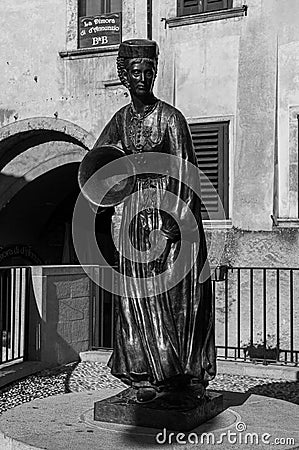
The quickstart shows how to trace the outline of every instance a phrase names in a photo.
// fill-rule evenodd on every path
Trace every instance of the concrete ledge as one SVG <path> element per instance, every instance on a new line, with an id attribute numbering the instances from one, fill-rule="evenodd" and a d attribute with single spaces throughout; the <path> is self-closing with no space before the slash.
<path id="1" fill-rule="evenodd" d="M 265 378 L 265 379 L 269 378 L 290 381 L 299 381 L 299 368 L 295 367 L 272 365 L 254 364 L 249 362 L 247 363 L 243 362 L 225 361 L 218 361 L 218 373 L 227 374 L 238 375 L 242 375 L 254 377 Z"/>
<path id="2" fill-rule="evenodd" d="M 82 362 L 100 362 L 106 364 L 107 364 L 109 359 L 112 354 L 112 350 L 95 350 L 93 351 L 79 352 L 79 356 Z"/>
<path id="3" fill-rule="evenodd" d="M 244 362 L 226 361 L 218 360 L 217 365 L 217 372 L 220 374 L 225 374 L 247 376 L 290 381 L 299 381 L 299 368 L 295 367 L 270 365 L 266 366 L 261 364 L 254 364 L 250 362 L 246 363 Z M 112 350 L 101 350 L 82 352 L 79 355 L 82 361 L 107 363 L 112 353 Z"/>
<path id="4" fill-rule="evenodd" d="M 247 16 L 247 9 L 248 9 L 247 5 L 242 5 L 244 6 L 227 9 L 220 10 L 201 13 L 175 17 L 169 18 L 164 19 L 166 24 L 171 28 L 185 25 L 189 25 L 199 23 L 203 23 L 212 21 L 221 20 L 240 17 Z"/>
<path id="5" fill-rule="evenodd" d="M 38 361 L 30 361 L 26 362 L 23 362 L 11 365 L 8 365 L 0 369 L 0 389 L 11 383 L 19 380 L 26 377 L 34 374 L 44 369 L 52 367 L 49 364 Z"/>
<path id="6" fill-rule="evenodd" d="M 59 51 L 59 55 L 61 58 L 65 58 L 70 59 L 81 57 L 90 57 L 109 56 L 114 55 L 117 53 L 119 46 L 117 43 L 116 45 L 112 45 L 103 47 L 89 48 L 84 48 L 65 51 Z"/>

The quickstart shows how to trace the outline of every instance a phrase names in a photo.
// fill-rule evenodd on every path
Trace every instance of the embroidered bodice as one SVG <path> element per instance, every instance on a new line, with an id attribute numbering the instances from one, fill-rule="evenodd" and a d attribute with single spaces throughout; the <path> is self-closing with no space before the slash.
<path id="1" fill-rule="evenodd" d="M 184 157 L 185 150 L 193 159 L 193 152 L 188 150 L 192 147 L 190 135 L 186 121 L 182 114 L 177 109 L 163 101 L 157 99 L 157 102 L 153 105 L 142 115 L 137 114 L 132 105 L 128 104 L 116 112 L 101 134 L 95 145 L 113 144 L 121 146 L 126 154 L 140 153 L 148 151 L 169 153 Z"/>

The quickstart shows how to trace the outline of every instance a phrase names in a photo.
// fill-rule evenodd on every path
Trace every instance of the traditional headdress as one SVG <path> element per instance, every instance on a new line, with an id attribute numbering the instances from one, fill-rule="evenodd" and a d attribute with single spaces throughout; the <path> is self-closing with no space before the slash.
<path id="1" fill-rule="evenodd" d="M 117 65 L 118 75 L 123 85 L 128 88 L 127 82 L 123 74 L 125 68 L 125 64 L 126 60 L 138 58 L 146 58 L 155 61 L 156 69 L 157 67 L 159 51 L 158 44 L 154 41 L 146 39 L 132 39 L 124 41 L 120 44 L 118 54 L 117 61 Z"/>
<path id="2" fill-rule="evenodd" d="M 123 58 L 147 58 L 154 59 L 158 58 L 159 52 L 158 44 L 154 41 L 145 39 L 132 39 L 124 41 L 120 44 L 118 53 L 118 57 Z"/>

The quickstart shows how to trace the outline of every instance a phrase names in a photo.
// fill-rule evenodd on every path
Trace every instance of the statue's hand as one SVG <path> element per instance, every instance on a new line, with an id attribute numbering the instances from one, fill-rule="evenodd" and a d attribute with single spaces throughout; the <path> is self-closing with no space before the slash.
<path id="1" fill-rule="evenodd" d="M 165 238 L 163 240 L 163 246 L 165 246 L 164 250 L 162 252 L 157 258 L 155 262 L 155 271 L 157 274 L 161 273 L 165 270 L 165 266 L 171 249 L 171 242 L 169 239 Z M 166 244 L 165 242 L 166 239 Z"/>

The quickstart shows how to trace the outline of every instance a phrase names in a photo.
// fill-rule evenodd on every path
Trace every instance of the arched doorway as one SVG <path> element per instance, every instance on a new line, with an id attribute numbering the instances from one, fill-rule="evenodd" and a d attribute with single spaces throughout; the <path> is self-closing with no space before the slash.
<path id="1" fill-rule="evenodd" d="M 59 167 L 45 173 L 23 187 L 0 213 L 0 237 L 6 242 L 12 243 L 16 242 L 31 247 L 40 258 L 43 264 L 78 264 L 72 243 L 71 226 L 74 207 L 79 193 L 79 189 L 77 181 L 77 175 L 79 163 L 70 163 Z M 108 241 L 112 246 L 110 229 L 111 217 L 111 210 L 100 215 L 96 223 L 97 233 L 102 235 L 102 239 L 98 239 L 98 244 L 107 253 Z"/>
<path id="2" fill-rule="evenodd" d="M 0 258 L 0 265 L 31 265 L 35 263 L 28 255 L 37 255 L 35 265 L 40 260 L 42 264 L 74 264 L 78 263 L 72 244 L 71 227 L 73 210 L 79 191 L 77 180 L 77 175 L 79 163 L 88 149 L 94 143 L 94 138 L 84 130 L 69 122 L 57 119 L 37 118 L 23 121 L 5 127 L 0 130 L 0 184 L 0 250 L 9 246 L 16 246 L 28 249 L 22 253 L 10 255 L 6 258 Z M 111 237 L 111 218 L 113 211 L 109 210 L 96 219 L 96 228 L 98 239 L 98 243 L 107 260 L 113 262 L 114 258 L 114 248 Z"/>
<path id="3" fill-rule="evenodd" d="M 71 226 L 74 206 L 79 194 L 77 176 L 79 164 L 84 155 L 96 140 L 84 130 L 68 122 L 56 119 L 38 118 L 18 122 L 0 129 L 0 302 L 0 361 L 11 361 L 24 356 L 23 350 L 14 353 L 14 343 L 20 342 L 20 348 L 24 349 L 26 291 L 27 275 L 31 270 L 22 266 L 35 265 L 61 265 L 78 264 L 72 242 Z M 109 210 L 96 218 L 96 234 L 98 238 L 98 244 L 108 262 L 114 262 L 114 247 L 111 236 L 111 216 L 113 211 Z M 14 319 L 20 317 L 17 326 Z"/>

